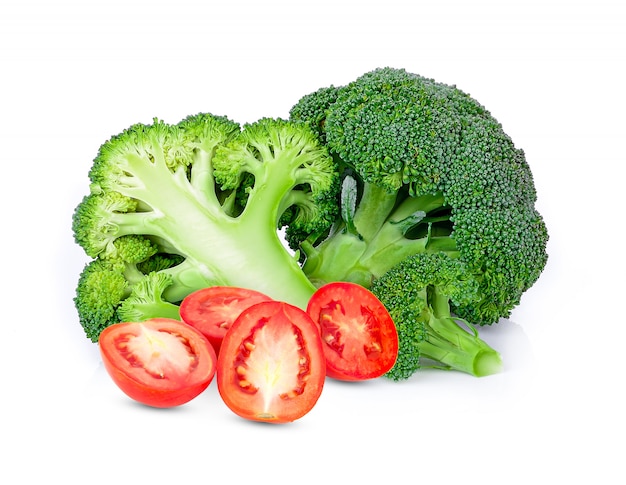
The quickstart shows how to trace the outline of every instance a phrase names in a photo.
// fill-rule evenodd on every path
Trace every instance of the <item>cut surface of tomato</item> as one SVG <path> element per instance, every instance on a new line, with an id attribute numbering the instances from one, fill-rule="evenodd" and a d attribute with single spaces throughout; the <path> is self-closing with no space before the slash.
<path id="1" fill-rule="evenodd" d="M 103 330 L 99 338 L 99 347 L 104 366 L 111 378 L 124 393 L 134 400 L 153 407 L 171 407 L 185 404 L 197 396 L 207 388 L 214 377 L 217 359 L 214 349 L 206 338 L 196 329 L 180 321 L 164 318 L 155 318 L 142 322 L 125 322 L 112 325 Z"/>
<path id="2" fill-rule="evenodd" d="M 243 311 L 233 324 L 223 340 L 217 364 L 217 380 L 219 393 L 227 406 L 236 414 L 249 420 L 277 423 L 291 422 L 302 417 L 312 409 L 322 392 L 325 376 L 325 359 L 317 327 L 303 310 L 283 302 L 265 301 L 254 305 Z"/>
<path id="3" fill-rule="evenodd" d="M 318 327 L 320 333 L 326 359 L 327 376 L 343 380 L 362 380 L 380 377 L 392 368 L 398 356 L 398 336 L 394 322 L 384 306 L 373 293 L 358 284 L 345 282 L 328 283 L 317 290 L 308 304 L 307 312 Z"/>
<path id="4" fill-rule="evenodd" d="M 183 299 L 180 306 L 180 316 L 183 321 L 197 329 L 204 334 L 211 343 L 218 355 L 221 346 L 222 340 L 228 329 L 243 310 L 258 302 L 270 300 L 269 296 L 254 290 L 236 287 L 214 286 L 197 290 Z"/>

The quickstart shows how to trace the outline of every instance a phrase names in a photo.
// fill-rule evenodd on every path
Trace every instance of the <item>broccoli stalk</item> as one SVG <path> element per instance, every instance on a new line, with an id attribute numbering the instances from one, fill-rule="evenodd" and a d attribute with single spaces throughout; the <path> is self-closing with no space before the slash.
<path id="1" fill-rule="evenodd" d="M 241 128 L 225 118 L 202 114 L 187 118 L 177 125 L 169 125 L 157 120 L 151 125 L 137 124 L 103 144 L 90 172 L 91 192 L 76 209 L 73 220 L 74 238 L 92 258 L 119 262 L 108 271 L 118 290 L 106 305 L 117 310 L 107 318 L 100 318 L 95 328 L 90 324 L 89 336 L 93 341 L 103 328 L 117 319 L 175 315 L 175 305 L 190 292 L 211 285 L 227 285 L 251 288 L 305 309 L 315 288 L 302 271 L 297 260 L 284 246 L 276 230 L 287 208 L 291 211 L 289 221 L 302 226 L 322 227 L 327 212 L 315 210 L 335 188 L 336 171 L 333 161 L 306 126 L 280 120 L 264 119 Z M 180 258 L 180 263 L 155 270 L 138 270 L 136 266 L 149 260 L 150 255 L 123 260 L 116 242 L 128 237 L 139 245 L 147 241 L 154 247 L 154 252 Z M 82 323 L 92 321 L 104 304 L 93 298 L 93 287 L 82 279 L 78 285 L 76 303 Z M 97 271 L 100 280 L 107 272 Z"/>
<path id="2" fill-rule="evenodd" d="M 425 323 L 428 329 L 424 340 L 417 344 L 421 359 L 429 359 L 441 364 L 446 368 L 459 370 L 478 377 L 489 375 L 499 372 L 502 364 L 499 353 L 489 346 L 480 338 L 475 328 L 468 324 L 466 326 L 467 332 L 456 323 L 461 320 L 451 315 L 448 295 L 442 294 L 436 286 L 430 291 L 429 300 L 431 310 Z M 393 373 L 388 376 L 393 378 Z"/>
<path id="3" fill-rule="evenodd" d="M 328 281 L 350 281 L 369 287 L 372 282 L 409 256 L 416 253 L 442 251 L 454 256 L 457 252 L 454 240 L 450 238 L 450 213 L 440 213 L 445 204 L 441 193 L 409 197 L 397 192 L 391 193 L 373 184 L 365 183 L 359 201 L 351 210 L 342 212 L 343 219 L 339 221 L 334 233 L 318 244 L 314 244 L 315 237 L 303 240 L 300 245 L 306 256 L 303 268 L 310 279 L 320 285 Z M 357 199 L 357 182 L 348 174 L 343 183 L 342 201 Z"/>

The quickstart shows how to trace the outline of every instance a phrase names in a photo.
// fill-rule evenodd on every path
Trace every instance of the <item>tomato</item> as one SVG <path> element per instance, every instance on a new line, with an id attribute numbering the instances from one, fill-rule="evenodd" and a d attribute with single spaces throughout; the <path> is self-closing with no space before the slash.
<path id="1" fill-rule="evenodd" d="M 352 381 L 370 379 L 381 376 L 392 368 L 398 356 L 398 335 L 393 320 L 384 306 L 373 293 L 358 284 L 345 282 L 337 282 L 327 284 L 319 288 L 309 301 L 307 312 L 318 326 L 322 339 L 325 356 L 328 376 L 336 379 Z"/>
<path id="2" fill-rule="evenodd" d="M 253 304 L 271 299 L 267 295 L 250 289 L 222 286 L 213 286 L 196 291 L 187 296 L 181 303 L 179 312 L 182 320 L 202 332 L 212 344 L 218 355 L 222 340 L 226 332 L 242 311 Z"/>
<path id="3" fill-rule="evenodd" d="M 101 332 L 99 339 L 100 351 L 105 368 L 113 380 L 122 391 L 131 398 L 146 405 L 161 408 L 182 405 L 196 397 L 208 387 L 215 374 L 217 358 L 214 349 L 206 338 L 196 329 L 180 321 L 164 318 L 156 318 L 141 322 L 127 322 L 111 325 Z"/>
<path id="4" fill-rule="evenodd" d="M 254 305 L 243 311 L 225 335 L 217 363 L 217 382 L 219 392 L 224 402 L 235 414 L 250 420 L 275 423 L 291 422 L 302 417 L 312 409 L 321 394 L 325 378 L 325 361 L 322 345 L 316 325 L 303 310 L 280 301 L 265 301 Z"/>

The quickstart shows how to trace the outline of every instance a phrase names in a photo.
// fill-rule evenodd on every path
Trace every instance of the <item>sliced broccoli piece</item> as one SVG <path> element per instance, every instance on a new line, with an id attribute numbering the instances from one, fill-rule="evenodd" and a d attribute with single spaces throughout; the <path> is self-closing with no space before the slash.
<path id="1" fill-rule="evenodd" d="M 191 291 L 213 285 L 227 285 L 251 288 L 304 309 L 315 288 L 302 271 L 296 258 L 285 247 L 278 234 L 279 221 L 287 221 L 299 230 L 322 230 L 334 220 L 333 202 L 338 186 L 336 164 L 306 125 L 278 119 L 263 119 L 242 127 L 226 118 L 207 114 L 197 114 L 173 126 L 156 119 L 152 125 L 136 124 L 102 144 L 90 170 L 90 192 L 75 209 L 72 224 L 75 240 L 95 261 L 85 269 L 79 281 L 75 302 L 88 336 L 93 340 L 103 328 L 118 319 L 175 315 L 176 305 Z M 99 281 L 109 293 L 102 299 L 102 289 L 96 287 Z"/>

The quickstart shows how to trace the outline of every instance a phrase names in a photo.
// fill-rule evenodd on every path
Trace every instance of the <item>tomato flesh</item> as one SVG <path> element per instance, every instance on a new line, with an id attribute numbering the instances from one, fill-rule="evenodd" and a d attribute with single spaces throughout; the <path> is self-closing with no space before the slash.
<path id="1" fill-rule="evenodd" d="M 251 420 L 278 423 L 290 422 L 302 417 L 312 409 L 322 392 L 325 375 L 325 359 L 317 328 L 305 312 L 286 303 L 274 301 L 266 301 L 254 305 L 243 311 L 233 324 L 223 340 L 222 349 L 218 357 L 217 372 L 218 390 L 225 404 L 239 416 Z"/>
<path id="2" fill-rule="evenodd" d="M 183 321 L 201 331 L 211 343 L 218 355 L 224 335 L 241 312 L 253 304 L 272 299 L 263 293 L 248 289 L 236 287 L 214 286 L 197 290 L 182 300 L 180 307 L 180 316 Z"/>
<path id="3" fill-rule="evenodd" d="M 318 326 L 326 359 L 328 377 L 344 380 L 361 380 L 379 377 L 391 369 L 396 362 L 398 351 L 398 337 L 396 328 L 391 317 L 382 303 L 367 289 L 354 283 L 338 282 L 325 285 L 318 289 L 311 299 L 307 308 L 307 312 Z"/>
<path id="4" fill-rule="evenodd" d="M 109 326 L 101 334 L 99 338 L 100 351 L 105 368 L 112 379 L 127 396 L 146 405 L 156 407 L 171 407 L 185 404 L 205 390 L 214 377 L 217 359 L 214 349 L 205 337 L 196 329 L 179 321 L 163 318 L 155 318 L 142 322 L 124 322 Z"/>

